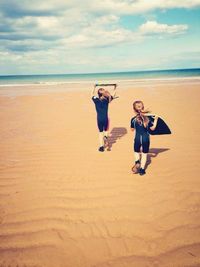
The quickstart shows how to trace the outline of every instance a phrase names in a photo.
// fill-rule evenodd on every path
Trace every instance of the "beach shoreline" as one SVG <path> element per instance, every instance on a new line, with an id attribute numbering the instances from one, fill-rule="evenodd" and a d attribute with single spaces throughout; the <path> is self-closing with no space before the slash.
<path id="1" fill-rule="evenodd" d="M 117 78 L 113 79 L 103 79 L 104 82 L 109 83 L 117 83 L 121 84 L 125 83 L 132 83 L 132 84 L 136 83 L 140 83 L 159 82 L 192 82 L 194 81 L 199 82 L 200 78 L 200 76 L 194 76 L 192 77 L 167 77 L 147 78 L 143 78 L 121 79 Z M 49 81 L 41 82 L 43 81 L 38 82 L 22 83 L 7 83 L 3 84 L 3 83 L 0 84 L 0 88 L 3 87 L 15 87 L 34 86 L 40 86 L 47 85 L 51 86 L 58 85 L 74 85 L 91 84 L 95 84 L 97 80 L 91 79 L 92 80 L 87 79 L 89 80 L 79 80 L 59 81 Z"/>
<path id="2" fill-rule="evenodd" d="M 95 83 L 94 81 L 77 81 L 75 82 L 55 83 L 35 84 L 19 84 L 13 85 L 9 84 L 5 85 L 0 85 L 0 96 L 9 96 L 13 97 L 23 95 L 38 95 L 46 93 L 52 93 L 80 91 L 86 92 L 90 91 L 94 87 Z M 167 85 L 173 86 L 189 85 L 187 86 L 193 85 L 198 86 L 200 83 L 200 77 L 189 77 L 185 78 L 177 78 L 155 79 L 150 79 L 128 80 L 117 80 L 112 80 L 107 83 L 116 83 L 120 91 L 125 89 L 138 88 L 145 88 L 152 89 L 158 87 L 166 88 Z"/>

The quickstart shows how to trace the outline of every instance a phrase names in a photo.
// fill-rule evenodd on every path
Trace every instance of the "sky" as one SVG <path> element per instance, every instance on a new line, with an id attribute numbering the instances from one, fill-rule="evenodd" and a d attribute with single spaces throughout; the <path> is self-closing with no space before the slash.
<path id="1" fill-rule="evenodd" d="M 0 75 L 37 74 L 91 73 L 96 72 L 111 72 L 160 69 L 193 68 L 200 68 L 200 0 L 92 0 L 45 0 L 0 0 Z"/>

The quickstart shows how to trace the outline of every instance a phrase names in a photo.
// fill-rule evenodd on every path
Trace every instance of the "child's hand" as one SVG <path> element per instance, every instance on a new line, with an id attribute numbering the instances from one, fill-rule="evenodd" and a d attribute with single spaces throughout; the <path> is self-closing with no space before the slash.
<path id="1" fill-rule="evenodd" d="M 156 120 L 157 121 L 159 117 L 156 115 L 154 116 L 154 120 Z"/>
<path id="2" fill-rule="evenodd" d="M 109 97 L 110 95 L 109 91 L 105 91 L 104 94 L 104 96 Z"/>

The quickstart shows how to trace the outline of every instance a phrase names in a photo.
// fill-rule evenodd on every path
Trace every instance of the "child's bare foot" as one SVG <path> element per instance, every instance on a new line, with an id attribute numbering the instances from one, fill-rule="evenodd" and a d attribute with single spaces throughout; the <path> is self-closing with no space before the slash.
<path id="1" fill-rule="evenodd" d="M 108 138 L 107 136 L 104 136 L 104 148 L 105 148 L 109 147 Z"/>
<path id="2" fill-rule="evenodd" d="M 139 170 L 140 166 L 140 163 L 138 162 L 136 162 L 134 166 L 132 168 L 132 172 L 135 174 L 137 174 Z"/>

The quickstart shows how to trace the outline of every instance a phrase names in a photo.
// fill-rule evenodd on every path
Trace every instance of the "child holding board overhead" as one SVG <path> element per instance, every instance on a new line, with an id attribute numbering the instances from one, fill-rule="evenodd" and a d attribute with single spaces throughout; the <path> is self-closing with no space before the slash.
<path id="1" fill-rule="evenodd" d="M 135 115 L 131 120 L 131 131 L 135 131 L 134 148 L 135 164 L 132 168 L 132 172 L 136 174 L 137 173 L 141 174 L 139 175 L 143 175 L 147 172 L 145 172 L 145 167 L 147 159 L 147 154 L 149 151 L 150 142 L 149 129 L 152 131 L 156 129 L 158 118 L 156 115 L 154 118 L 154 122 L 150 121 L 147 115 L 148 111 L 144 111 L 144 105 L 142 101 L 135 101 L 133 104 L 133 108 Z"/>
<path id="2" fill-rule="evenodd" d="M 97 114 L 97 123 L 99 131 L 99 145 L 100 143 L 99 150 L 101 152 L 103 152 L 105 147 L 108 145 L 108 132 L 109 126 L 108 109 L 109 105 L 114 98 L 115 98 L 117 84 L 96 84 L 93 89 L 91 94 L 93 102 L 94 102 Z M 96 87 L 99 86 L 114 86 L 113 94 L 103 88 L 99 88 L 97 92 L 96 91 Z"/>

